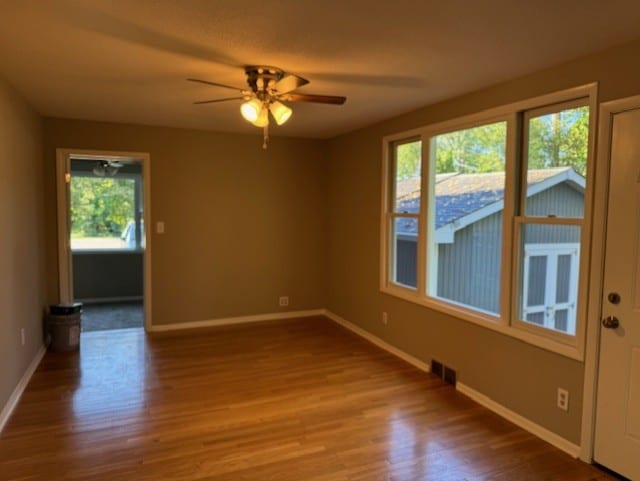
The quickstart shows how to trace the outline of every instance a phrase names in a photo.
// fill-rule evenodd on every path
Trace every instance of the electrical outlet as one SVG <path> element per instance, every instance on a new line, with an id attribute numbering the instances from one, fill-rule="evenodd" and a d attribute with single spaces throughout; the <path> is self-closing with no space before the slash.
<path id="1" fill-rule="evenodd" d="M 388 316 L 387 312 L 382 312 L 382 323 L 385 325 L 389 324 L 388 323 Z"/>
<path id="2" fill-rule="evenodd" d="M 25 340 L 26 342 L 25 333 L 25 329 L 23 328 L 20 329 L 21 341 L 21 345 L 24 346 L 25 346 Z"/>
<path id="3" fill-rule="evenodd" d="M 289 297 L 287 296 L 283 296 L 279 297 L 279 306 L 281 307 L 285 307 L 289 305 Z"/>
<path id="4" fill-rule="evenodd" d="M 564 411 L 568 411 L 569 407 L 569 394 L 567 390 L 562 388 L 558 388 L 557 393 L 557 407 L 560 409 Z"/>

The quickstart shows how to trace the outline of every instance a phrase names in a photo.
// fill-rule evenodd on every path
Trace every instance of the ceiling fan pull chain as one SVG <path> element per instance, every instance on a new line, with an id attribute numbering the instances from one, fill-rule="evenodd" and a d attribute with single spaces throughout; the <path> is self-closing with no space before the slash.
<path id="1" fill-rule="evenodd" d="M 268 129 L 269 125 L 268 123 L 264 126 L 263 133 L 263 143 L 262 148 L 266 150 L 268 146 L 269 137 L 269 133 Z"/>

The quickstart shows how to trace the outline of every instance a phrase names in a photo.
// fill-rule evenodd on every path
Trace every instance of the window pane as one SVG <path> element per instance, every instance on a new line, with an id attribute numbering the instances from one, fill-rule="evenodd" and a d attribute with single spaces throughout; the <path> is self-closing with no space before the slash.
<path id="1" fill-rule="evenodd" d="M 519 318 L 523 321 L 568 334 L 575 335 L 579 270 L 580 226 L 532 224 L 521 225 L 520 271 L 519 290 Z"/>
<path id="2" fill-rule="evenodd" d="M 417 250 L 418 228 L 417 219 L 404 217 L 400 217 L 392 220 L 393 224 L 392 248 L 393 250 L 392 281 L 399 284 L 413 288 L 417 288 Z"/>
<path id="3" fill-rule="evenodd" d="M 506 121 L 435 136 L 430 141 L 431 162 L 435 162 L 435 177 L 430 179 L 430 187 L 435 200 L 430 206 L 429 224 L 428 289 L 429 295 L 482 311 L 499 314 L 502 226 L 502 219 L 505 179 Z"/>
<path id="4" fill-rule="evenodd" d="M 587 106 L 559 111 L 531 118 L 528 122 L 528 137 L 527 154 L 528 162 L 526 212 L 526 216 L 548 216 L 582 218 L 584 214 L 584 197 L 586 182 L 589 112 Z"/>
<path id="5" fill-rule="evenodd" d="M 129 244 L 123 236 L 131 225 L 135 223 L 134 211 L 135 207 L 135 183 L 134 179 L 79 176 L 72 176 L 70 185 L 71 197 L 71 246 L 72 250 L 93 249 L 128 249 L 134 247 Z"/>
<path id="6" fill-rule="evenodd" d="M 421 186 L 421 141 L 415 141 L 413 142 L 400 144 L 395 146 L 395 163 L 394 190 L 395 196 L 394 207 L 394 211 L 400 213 L 419 213 L 420 206 Z"/>

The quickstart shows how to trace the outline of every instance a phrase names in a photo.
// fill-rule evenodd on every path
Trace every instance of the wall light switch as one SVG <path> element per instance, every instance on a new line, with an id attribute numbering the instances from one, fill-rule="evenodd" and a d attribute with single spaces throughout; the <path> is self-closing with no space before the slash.
<path id="1" fill-rule="evenodd" d="M 157 234 L 163 234 L 165 231 L 165 225 L 163 221 L 158 221 L 156 224 L 156 230 Z"/>

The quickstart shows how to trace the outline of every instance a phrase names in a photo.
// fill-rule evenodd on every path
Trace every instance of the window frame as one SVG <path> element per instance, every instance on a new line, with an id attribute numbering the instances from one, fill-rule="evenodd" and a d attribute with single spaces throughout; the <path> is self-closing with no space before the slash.
<path id="1" fill-rule="evenodd" d="M 591 275 L 589 257 L 591 243 L 595 158 L 594 143 L 597 124 L 597 82 L 548 94 L 387 136 L 382 138 L 382 178 L 380 248 L 380 277 L 379 287 L 381 292 L 427 307 L 576 360 L 583 360 L 588 306 L 588 282 Z M 497 122 L 507 120 L 506 157 L 501 264 L 500 311 L 498 315 L 469 308 L 451 301 L 444 301 L 426 294 L 427 264 L 427 218 L 431 194 L 429 169 L 435 168 L 430 163 L 430 139 L 438 135 Z M 530 217 L 518 215 L 525 205 L 523 197 L 526 193 L 526 153 L 521 148 L 525 141 L 525 113 L 561 110 L 577 105 L 589 107 L 589 122 L 584 215 L 582 219 Z M 581 229 L 579 285 L 575 337 L 517 320 L 517 289 L 519 253 L 517 231 L 524 219 L 538 223 L 579 224 Z M 392 271 L 390 252 L 389 210 L 393 208 L 391 202 L 395 199 L 393 171 L 393 146 L 417 139 L 422 141 L 421 203 L 418 221 L 417 289 L 407 288 L 392 282 L 389 275 Z M 515 185 L 524 178 L 524 187 Z"/>
<path id="2" fill-rule="evenodd" d="M 423 189 L 427 188 L 426 199 L 427 205 L 422 209 L 425 225 L 425 251 L 430 248 L 429 257 L 436 258 L 438 253 L 432 250 L 437 243 L 430 243 L 430 238 L 435 236 L 432 223 L 428 221 L 427 216 L 433 218 L 435 205 L 435 189 L 426 183 L 435 177 L 435 162 L 430 162 L 434 155 L 431 139 L 441 135 L 502 122 L 506 122 L 505 143 L 505 181 L 503 203 L 502 244 L 511 243 L 512 215 L 506 215 L 512 213 L 514 182 L 507 179 L 514 177 L 515 172 L 508 162 L 510 149 L 514 149 L 515 139 L 515 117 L 511 115 L 487 116 L 482 120 L 461 124 L 457 127 L 453 126 L 443 129 L 430 129 L 426 131 L 423 140 L 429 142 L 428 156 L 425 160 L 426 165 L 423 169 Z M 470 316 L 476 315 L 491 322 L 497 322 L 504 323 L 502 313 L 509 307 L 505 302 L 505 296 L 501 295 L 499 302 L 500 307 L 498 315 L 489 311 L 471 307 L 459 302 L 438 297 L 428 293 L 429 285 L 429 280 L 434 273 L 428 269 L 438 268 L 437 262 L 431 262 L 429 267 L 425 258 L 425 285 L 423 291 L 428 299 L 435 304 L 445 308 L 450 304 Z M 500 286 L 509 285 L 511 274 L 505 268 L 504 255 L 501 253 L 500 278 Z"/>
<path id="3" fill-rule="evenodd" d="M 390 281 L 396 286 L 404 290 L 411 292 L 420 292 L 421 287 L 420 282 L 419 266 L 422 262 L 424 255 L 420 247 L 420 233 L 423 228 L 421 219 L 422 215 L 423 203 L 422 180 L 421 182 L 420 203 L 418 213 L 397 212 L 395 207 L 396 197 L 396 187 L 395 176 L 397 169 L 396 148 L 399 146 L 412 143 L 422 139 L 419 137 L 410 137 L 389 144 L 390 156 L 389 169 L 392 175 L 388 175 L 390 198 L 392 204 L 386 211 L 386 227 L 388 236 L 386 244 L 388 246 L 387 259 L 387 266 Z M 397 266 L 395 261 L 397 258 L 397 248 L 395 230 L 395 221 L 402 218 L 415 219 L 417 224 L 417 232 L 416 236 L 417 250 L 416 254 L 417 266 L 417 282 L 415 287 L 391 280 L 397 278 Z M 425 158 L 422 154 L 421 163 L 421 177 L 424 171 L 423 163 Z"/>

